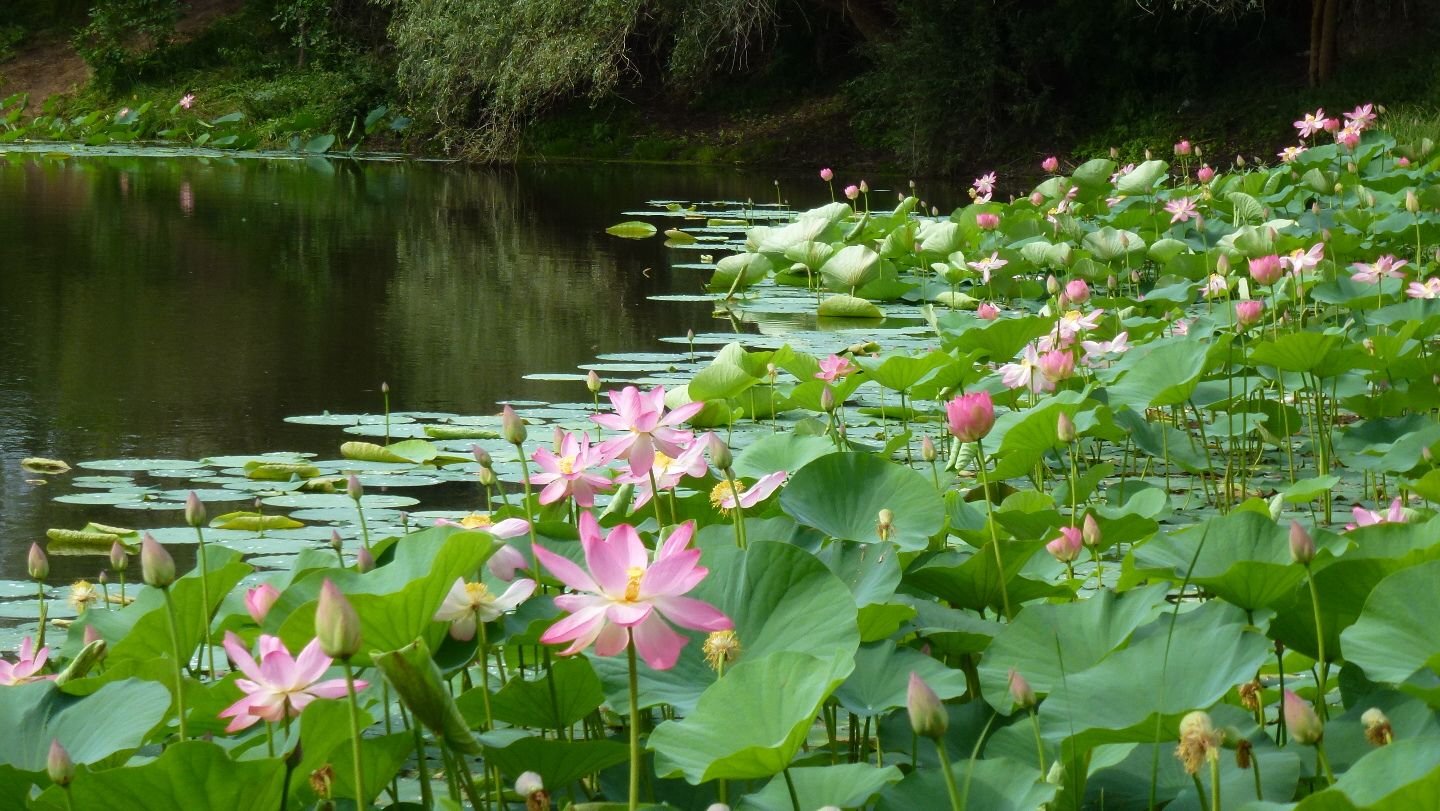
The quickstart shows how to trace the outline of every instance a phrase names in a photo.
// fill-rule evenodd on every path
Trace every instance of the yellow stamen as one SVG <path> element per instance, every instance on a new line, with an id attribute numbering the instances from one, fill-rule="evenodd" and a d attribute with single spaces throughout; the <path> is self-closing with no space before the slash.
<path id="1" fill-rule="evenodd" d="M 630 567 L 627 571 L 627 576 L 628 580 L 625 590 L 624 598 L 626 602 L 637 602 L 639 599 L 640 583 L 646 569 L 639 567 Z"/>
<path id="2" fill-rule="evenodd" d="M 574 455 L 568 455 L 559 459 L 559 469 L 562 474 L 569 475 L 574 473 L 574 466 L 576 458 Z"/>
<path id="3" fill-rule="evenodd" d="M 710 496 L 710 502 L 713 508 L 727 514 L 730 508 L 725 505 L 725 501 L 731 499 L 737 502 L 741 494 L 745 492 L 747 488 L 744 482 L 735 481 L 733 488 L 729 481 L 720 481 L 712 490 Z"/>
<path id="4" fill-rule="evenodd" d="M 493 526 L 493 522 L 491 516 L 485 513 L 472 513 L 462 518 L 460 522 L 461 526 L 467 529 L 484 529 Z"/>
<path id="5" fill-rule="evenodd" d="M 464 585 L 471 605 L 477 607 L 485 605 L 493 600 L 485 584 L 477 582 L 468 582 Z"/>
<path id="6" fill-rule="evenodd" d="M 703 645 L 704 656 L 711 669 L 720 670 L 721 666 L 736 661 L 742 649 L 737 636 L 733 629 L 709 633 Z"/>

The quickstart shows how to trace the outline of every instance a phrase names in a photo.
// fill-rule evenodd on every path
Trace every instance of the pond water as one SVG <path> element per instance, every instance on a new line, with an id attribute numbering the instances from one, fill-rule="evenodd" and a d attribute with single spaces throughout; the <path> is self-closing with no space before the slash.
<path id="1" fill-rule="evenodd" d="M 285 423 L 287 415 L 382 411 L 380 383 L 389 382 L 392 409 L 494 414 L 501 399 L 585 401 L 589 396 L 579 381 L 526 380 L 527 372 L 571 373 L 598 354 L 677 348 L 658 339 L 719 328 L 708 301 L 650 301 L 651 296 L 700 292 L 706 273 L 669 268 L 662 240 L 624 241 L 603 231 L 655 197 L 721 201 L 771 189 L 771 181 L 721 168 L 545 165 L 505 169 L 387 161 L 255 160 L 134 156 L 49 157 L 36 153 L 0 156 L 0 519 L 0 580 L 25 578 L 25 550 L 50 527 L 79 527 L 90 519 L 147 526 L 156 522 L 113 510 L 52 502 L 64 479 L 45 486 L 18 464 L 29 455 L 80 461 L 119 458 L 180 458 L 287 450 L 334 455 L 345 437 L 335 429 Z M 94 574 L 104 558 L 54 559 L 52 584 Z"/>

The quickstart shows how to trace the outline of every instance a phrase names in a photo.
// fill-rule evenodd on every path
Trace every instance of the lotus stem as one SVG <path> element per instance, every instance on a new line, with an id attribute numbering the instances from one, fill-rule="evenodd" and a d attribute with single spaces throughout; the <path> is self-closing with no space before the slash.
<path id="1" fill-rule="evenodd" d="M 45 597 L 43 581 L 37 581 L 38 617 L 37 639 L 36 650 L 43 650 L 45 645 L 45 637 L 47 621 L 47 607 Z"/>
<path id="2" fill-rule="evenodd" d="M 366 808 L 365 796 L 366 792 L 364 779 L 361 746 L 361 729 L 357 696 L 354 683 L 353 670 L 350 660 L 346 658 L 341 661 L 346 681 L 352 737 L 352 747 L 356 802 L 357 808 Z"/>
<path id="3" fill-rule="evenodd" d="M 174 605 L 168 586 L 161 589 L 166 606 L 166 613 L 171 644 L 175 677 L 175 693 L 178 721 L 178 731 L 179 737 L 182 742 L 187 739 L 186 715 L 184 697 L 184 688 L 182 670 L 182 660 L 180 656 L 180 648 L 177 630 Z"/>
<path id="4" fill-rule="evenodd" d="M 1336 780 L 1324 749 L 1323 739 L 1315 741 L 1317 760 L 1321 770 L 1326 778 L 1328 785 L 1334 785 Z"/>
<path id="5" fill-rule="evenodd" d="M 940 757 L 942 772 L 943 773 L 952 811 L 963 811 L 965 804 L 962 800 L 955 779 L 952 766 L 943 737 L 935 738 Z M 799 811 L 797 803 L 795 811 Z"/>
<path id="6" fill-rule="evenodd" d="M 1209 767 L 1211 787 L 1211 807 L 1212 811 L 1221 811 L 1222 807 L 1221 800 L 1220 765 L 1218 757 L 1209 757 Z"/>
<path id="7" fill-rule="evenodd" d="M 1260 770 L 1260 765 L 1258 753 L 1252 755 L 1251 766 L 1253 773 L 1256 796 L 1256 800 L 1263 801 L 1263 797 L 1262 780 Z"/>
<path id="8" fill-rule="evenodd" d="M 417 724 L 411 728 L 414 734 L 417 763 L 417 775 L 420 786 L 422 807 L 427 811 L 431 811 L 434 807 L 434 800 L 428 772 L 423 733 L 421 725 Z"/>
<path id="9" fill-rule="evenodd" d="M 517 451 L 517 460 L 521 465 L 522 480 L 525 496 L 524 512 L 529 526 L 529 534 L 532 545 L 538 543 L 534 526 L 534 522 L 531 518 L 531 506 L 533 502 L 532 488 L 527 464 L 523 449 L 523 441 L 514 443 Z"/>
<path id="10" fill-rule="evenodd" d="M 481 667 L 481 682 L 482 696 L 485 714 L 485 724 L 484 731 L 490 731 L 494 725 L 489 684 L 488 636 L 485 624 L 480 615 L 478 607 L 474 612 L 479 638 L 477 654 Z"/>
<path id="11" fill-rule="evenodd" d="M 368 527 L 360 499 L 355 499 L 358 517 L 362 533 L 362 543 L 367 550 L 371 549 Z M 343 565 L 343 556 L 342 558 L 342 567 Z"/>
<path id="12" fill-rule="evenodd" d="M 793 780 L 790 770 L 787 766 L 782 772 L 787 788 L 792 807 L 792 811 L 801 811 L 797 792 Z"/>
<path id="13" fill-rule="evenodd" d="M 626 631 L 630 638 L 627 648 L 628 680 L 630 707 L 630 722 L 629 737 L 630 759 L 628 811 L 638 811 L 641 755 L 639 741 L 640 712 L 638 702 L 638 669 L 633 628 Z M 798 804 L 795 811 L 799 811 Z"/>
<path id="14" fill-rule="evenodd" d="M 211 605 L 208 586 L 208 565 L 205 541 L 202 528 L 198 524 L 195 528 L 198 542 L 199 571 L 201 584 L 201 594 L 202 604 L 201 609 L 202 623 L 201 646 L 206 657 L 210 680 L 215 681 L 217 672 L 214 665 L 213 647 L 210 643 L 210 616 Z"/>
<path id="15" fill-rule="evenodd" d="M 726 468 L 725 473 L 731 494 L 735 501 L 735 512 L 733 517 L 737 546 L 743 550 L 747 548 L 747 540 L 745 532 L 743 507 L 740 502 L 740 493 L 731 468 Z"/>
<path id="16" fill-rule="evenodd" d="M 1319 667 L 1319 672 L 1317 686 L 1317 708 L 1321 719 L 1326 720 L 1328 716 L 1327 703 L 1325 699 L 1328 680 L 1328 663 L 1325 652 L 1325 641 L 1318 588 L 1314 580 L 1313 572 L 1307 563 L 1307 578 L 1315 621 L 1315 629 L 1317 637 L 1317 655 Z"/>
<path id="17" fill-rule="evenodd" d="M 1028 709 L 1029 711 L 1036 744 L 1039 769 L 1039 773 L 1043 776 L 1047 774 L 1047 765 L 1045 759 L 1045 754 L 1038 716 L 1033 706 Z"/>
<path id="18" fill-rule="evenodd" d="M 982 491 L 987 509 L 987 516 L 995 559 L 997 566 L 997 577 L 1002 598 L 1003 609 L 1008 622 L 1013 620 L 1013 613 L 1008 595 L 1004 566 L 1000 552 L 998 535 L 995 525 L 993 505 L 988 488 L 987 462 L 981 441 L 977 440 L 976 444 L 978 457 L 978 470 L 982 486 Z"/>
<path id="19" fill-rule="evenodd" d="M 657 531 L 663 530 L 666 525 L 662 515 L 661 502 L 662 498 L 654 471 L 654 466 L 652 465 L 648 472 L 648 475 L 651 488 L 651 501 L 657 522 Z"/>

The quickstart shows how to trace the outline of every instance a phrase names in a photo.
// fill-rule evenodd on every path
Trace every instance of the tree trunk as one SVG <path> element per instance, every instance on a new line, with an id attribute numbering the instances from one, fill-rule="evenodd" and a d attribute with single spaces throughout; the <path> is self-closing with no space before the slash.
<path id="1" fill-rule="evenodd" d="M 1337 21 L 1339 0 L 1326 0 L 1324 8 L 1320 46 L 1320 53 L 1318 67 L 1318 79 L 1321 84 L 1328 82 L 1334 75 L 1336 57 Z"/>
<path id="2" fill-rule="evenodd" d="M 1319 69 L 1321 48 L 1322 23 L 1324 8 L 1328 0 L 1312 0 L 1312 11 L 1310 25 L 1308 60 L 1308 82 L 1311 87 L 1317 86 L 1320 81 Z"/>

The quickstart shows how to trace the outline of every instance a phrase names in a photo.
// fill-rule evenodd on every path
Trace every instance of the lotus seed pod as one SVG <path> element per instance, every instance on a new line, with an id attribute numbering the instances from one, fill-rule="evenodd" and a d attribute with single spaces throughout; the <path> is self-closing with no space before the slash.
<path id="1" fill-rule="evenodd" d="M 887 508 L 883 508 L 878 512 L 877 519 L 877 532 L 882 540 L 886 540 L 893 530 L 894 522 L 894 515 L 893 511 Z"/>
<path id="2" fill-rule="evenodd" d="M 1211 717 L 1203 711 L 1194 711 L 1183 717 L 1180 724 L 1179 744 L 1176 750 L 1176 756 L 1181 762 L 1188 774 L 1195 775 L 1206 762 L 1217 759 L 1223 738 L 1222 733 L 1215 729 Z"/>
<path id="3" fill-rule="evenodd" d="M 1382 710 L 1376 707 L 1371 707 L 1362 714 L 1361 721 L 1364 726 L 1366 740 L 1375 746 L 1384 746 L 1394 741 L 1393 729 L 1389 719 Z"/>
<path id="4" fill-rule="evenodd" d="M 197 493 L 192 490 L 187 494 L 184 512 L 184 516 L 187 524 L 193 528 L 200 528 L 205 524 L 207 516 L 205 508 Z"/>
<path id="5" fill-rule="evenodd" d="M 527 433 L 524 422 L 508 403 L 502 410 L 502 434 L 505 440 L 511 444 L 520 445 L 527 439 Z"/>
<path id="6" fill-rule="evenodd" d="M 174 560 L 168 552 L 148 531 L 143 537 L 140 557 L 141 561 L 142 577 L 145 583 L 153 587 L 165 589 L 174 582 L 176 574 Z"/>
<path id="7" fill-rule="evenodd" d="M 353 607 L 336 586 L 327 578 L 322 585 L 316 611 L 315 622 L 316 637 L 323 652 L 329 657 L 347 660 L 359 652 L 361 645 L 361 630 L 359 618 Z"/>

